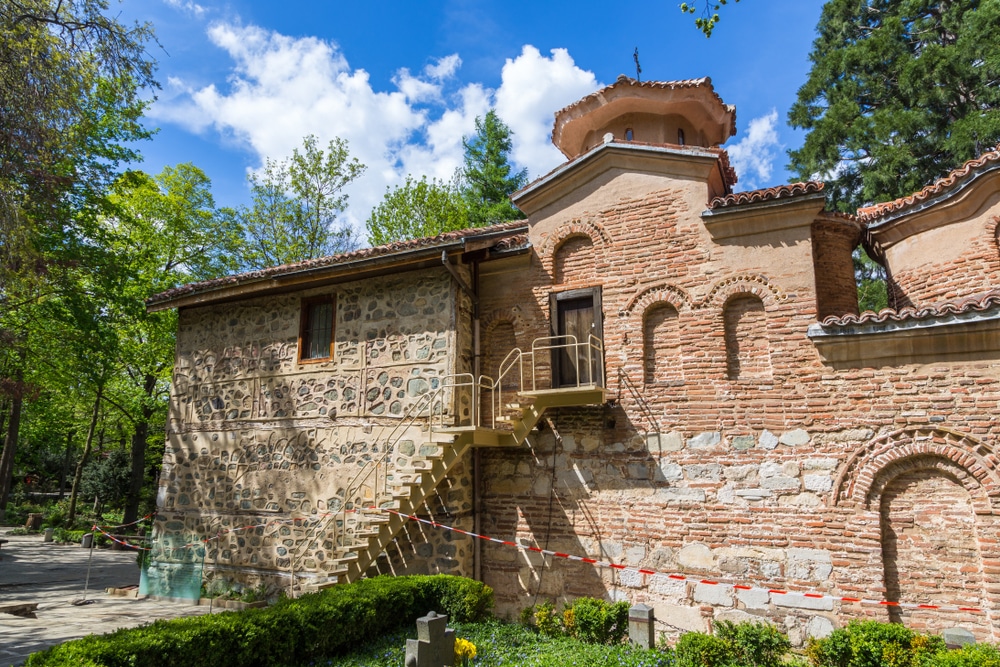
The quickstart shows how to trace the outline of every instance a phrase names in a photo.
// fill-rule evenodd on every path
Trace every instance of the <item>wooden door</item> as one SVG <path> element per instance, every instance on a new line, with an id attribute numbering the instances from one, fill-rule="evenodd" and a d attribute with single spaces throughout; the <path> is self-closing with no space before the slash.
<path id="1" fill-rule="evenodd" d="M 602 338 L 600 303 L 600 292 L 596 288 L 552 295 L 550 313 L 556 345 L 568 346 L 553 350 L 553 369 L 554 387 L 567 387 L 594 384 L 601 384 L 600 371 L 602 363 L 599 350 L 591 346 L 591 337 Z"/>

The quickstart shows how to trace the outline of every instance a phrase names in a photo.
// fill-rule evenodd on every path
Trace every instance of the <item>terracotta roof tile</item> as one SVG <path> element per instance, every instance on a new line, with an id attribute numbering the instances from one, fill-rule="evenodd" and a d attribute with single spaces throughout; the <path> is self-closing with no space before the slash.
<path id="1" fill-rule="evenodd" d="M 824 188 L 824 183 L 816 181 L 805 182 L 731 194 L 723 197 L 716 197 L 709 204 L 709 208 L 713 210 L 780 199 L 784 199 L 803 195 L 822 192 Z"/>
<path id="2" fill-rule="evenodd" d="M 524 233 L 528 222 L 522 220 L 518 220 L 485 227 L 473 228 L 443 233 L 436 236 L 401 241 L 320 258 L 282 265 L 188 284 L 159 293 L 145 300 L 147 305 L 157 304 L 186 295 L 268 278 L 276 278 L 286 274 L 308 270 L 349 264 L 353 262 L 385 256 L 389 256 L 448 244 L 479 235 L 499 232 L 510 231 L 509 237 L 505 237 L 497 242 L 512 238 L 527 237 Z"/>
<path id="3" fill-rule="evenodd" d="M 555 112 L 554 116 L 558 119 L 561 115 L 595 99 L 600 99 L 607 91 L 624 84 L 645 88 L 672 89 L 695 88 L 706 87 L 726 110 L 732 113 L 732 121 L 730 131 L 730 136 L 736 135 L 736 110 L 734 105 L 725 104 L 721 98 L 715 91 L 710 77 L 704 77 L 695 79 L 672 81 L 641 81 L 620 74 L 615 82 L 600 89 Z"/>
<path id="4" fill-rule="evenodd" d="M 919 308 L 907 307 L 897 310 L 887 308 L 878 312 L 866 311 L 858 315 L 851 314 L 840 316 L 831 316 L 826 318 L 821 322 L 825 326 L 849 326 L 861 324 L 879 324 L 889 322 L 899 322 L 930 319 L 973 312 L 983 312 L 1000 306 L 1000 289 L 994 289 L 966 297 Z"/>
<path id="5" fill-rule="evenodd" d="M 995 149 L 967 162 L 961 167 L 952 171 L 946 176 L 940 179 L 911 195 L 892 201 L 858 209 L 858 216 L 864 223 L 872 223 L 887 215 L 903 211 L 918 205 L 923 202 L 946 192 L 974 177 L 985 168 L 1000 163 L 1000 144 Z"/>

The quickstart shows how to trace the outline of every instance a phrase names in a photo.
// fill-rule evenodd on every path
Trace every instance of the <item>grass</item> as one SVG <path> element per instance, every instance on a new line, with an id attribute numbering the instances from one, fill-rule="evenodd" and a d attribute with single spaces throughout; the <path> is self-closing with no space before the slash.
<path id="1" fill-rule="evenodd" d="M 674 667 L 673 653 L 668 652 L 639 650 L 626 645 L 610 646 L 586 644 L 567 637 L 550 638 L 539 634 L 529 628 L 496 620 L 473 624 L 450 624 L 456 631 L 456 636 L 470 641 L 477 646 L 477 656 L 471 663 L 476 667 L 588 667 L 603 666 L 626 667 Z M 296 667 L 397 667 L 404 664 L 406 638 L 416 638 L 415 628 L 383 636 L 348 654 Z"/>

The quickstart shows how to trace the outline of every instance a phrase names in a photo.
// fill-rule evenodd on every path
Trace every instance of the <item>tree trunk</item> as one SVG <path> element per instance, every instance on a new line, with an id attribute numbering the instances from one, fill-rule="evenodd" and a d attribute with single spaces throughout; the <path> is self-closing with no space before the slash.
<path id="1" fill-rule="evenodd" d="M 23 362 L 18 366 L 15 376 L 15 390 L 10 402 L 10 416 L 7 425 L 6 435 L 0 460 L 0 521 L 4 520 L 12 483 L 12 477 L 15 451 L 17 446 L 23 401 Z M 21 358 L 22 362 L 24 357 L 22 352 Z"/>
<path id="2" fill-rule="evenodd" d="M 76 467 L 70 498 L 70 504 L 67 519 L 67 524 L 70 528 L 75 520 L 77 500 L 83 469 L 91 450 L 98 420 L 100 405 L 103 395 L 103 384 L 97 390 L 92 415 L 87 434 L 84 451 Z"/>
<path id="3" fill-rule="evenodd" d="M 65 495 L 65 486 L 71 459 L 72 447 L 72 443 L 75 433 L 75 429 L 71 429 L 67 432 L 65 454 L 59 482 L 59 499 L 62 500 Z"/>
<path id="4" fill-rule="evenodd" d="M 142 405 L 141 412 L 141 418 L 136 422 L 131 443 L 131 462 L 132 466 L 130 485 L 125 504 L 123 520 L 123 524 L 129 524 L 137 520 L 142 488 L 145 478 L 146 449 L 149 430 L 149 421 L 153 413 L 152 399 L 156 386 L 156 377 L 148 373 L 144 378 L 144 386 L 145 400 Z"/>

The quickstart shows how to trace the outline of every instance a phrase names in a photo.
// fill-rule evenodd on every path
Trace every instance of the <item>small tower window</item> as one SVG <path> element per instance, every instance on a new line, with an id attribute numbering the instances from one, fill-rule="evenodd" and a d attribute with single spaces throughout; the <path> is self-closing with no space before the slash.
<path id="1" fill-rule="evenodd" d="M 682 146 L 685 145 L 685 134 L 683 129 L 678 129 L 677 136 L 677 144 Z"/>
<path id="2" fill-rule="evenodd" d="M 633 141 L 633 129 L 628 127 L 625 131 L 625 139 L 630 142 Z"/>

